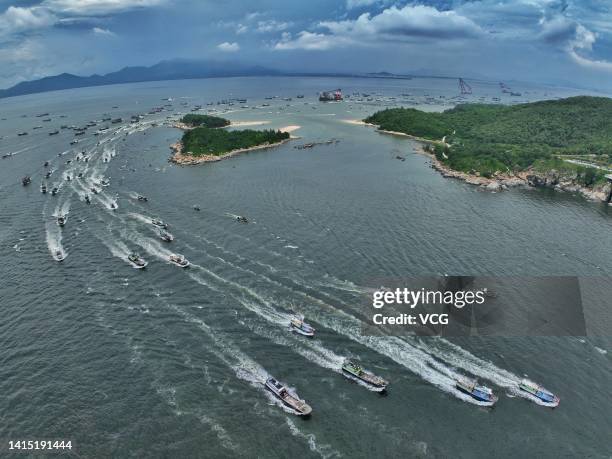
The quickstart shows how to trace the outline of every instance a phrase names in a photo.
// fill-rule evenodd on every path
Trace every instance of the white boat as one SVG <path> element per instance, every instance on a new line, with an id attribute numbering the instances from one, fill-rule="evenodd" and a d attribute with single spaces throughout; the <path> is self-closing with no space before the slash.
<path id="1" fill-rule="evenodd" d="M 303 317 L 293 317 L 290 322 L 290 329 L 295 332 L 308 337 L 314 337 L 315 330 L 312 326 L 305 322 Z"/>
<path id="2" fill-rule="evenodd" d="M 62 227 L 65 226 L 67 219 L 67 217 L 63 215 L 59 215 L 57 218 L 57 222 L 58 226 Z"/>
<path id="3" fill-rule="evenodd" d="M 166 242 L 172 242 L 174 239 L 173 235 L 165 231 L 161 230 L 158 234 L 159 234 L 160 239 Z"/>
<path id="4" fill-rule="evenodd" d="M 268 378 L 265 383 L 265 388 L 268 390 L 286 406 L 290 408 L 298 415 L 303 416 L 307 416 L 312 412 L 312 408 L 303 400 L 299 398 L 297 394 L 291 391 L 287 388 L 284 385 L 274 378 Z"/>
<path id="5" fill-rule="evenodd" d="M 182 268 L 186 268 L 190 266 L 190 262 L 182 255 L 178 254 L 173 254 L 169 256 L 169 261 L 174 264 Z"/>

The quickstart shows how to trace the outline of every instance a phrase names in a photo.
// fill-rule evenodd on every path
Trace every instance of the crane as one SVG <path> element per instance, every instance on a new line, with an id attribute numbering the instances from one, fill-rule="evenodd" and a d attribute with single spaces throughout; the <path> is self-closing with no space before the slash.
<path id="1" fill-rule="evenodd" d="M 470 85 L 465 82 L 462 78 L 459 78 L 459 83 L 460 91 L 462 95 L 468 94 L 472 94 L 472 89 Z"/>

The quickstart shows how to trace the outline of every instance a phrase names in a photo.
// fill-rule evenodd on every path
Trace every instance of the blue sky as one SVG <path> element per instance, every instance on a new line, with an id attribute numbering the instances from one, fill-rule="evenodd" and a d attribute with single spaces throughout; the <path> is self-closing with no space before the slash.
<path id="1" fill-rule="evenodd" d="M 151 65 L 161 60 L 177 58 L 211 59 L 255 63 L 284 70 L 345 72 L 360 71 L 425 72 L 444 75 L 571 84 L 612 91 L 612 0 L 436 0 L 413 2 L 386 0 L 222 0 L 0 0 L 0 88 L 20 81 L 65 72 L 82 75 L 111 72 L 127 65 Z"/>

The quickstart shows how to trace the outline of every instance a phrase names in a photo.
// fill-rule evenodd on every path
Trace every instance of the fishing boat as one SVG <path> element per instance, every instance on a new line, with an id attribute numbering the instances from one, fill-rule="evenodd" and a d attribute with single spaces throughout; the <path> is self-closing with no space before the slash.
<path id="1" fill-rule="evenodd" d="M 145 196 L 139 195 L 137 196 L 137 200 L 143 202 L 147 202 L 148 200 L 149 199 Z"/>
<path id="2" fill-rule="evenodd" d="M 295 392 L 291 391 L 280 382 L 274 378 L 270 377 L 265 381 L 265 388 L 269 391 L 286 406 L 293 410 L 297 415 L 304 416 L 309 416 L 313 409 L 303 400 L 302 401 Z"/>
<path id="3" fill-rule="evenodd" d="M 56 250 L 54 256 L 55 260 L 59 262 L 63 261 L 65 259 L 65 255 L 59 250 Z"/>
<path id="4" fill-rule="evenodd" d="M 304 317 L 293 317 L 290 322 L 290 329 L 295 332 L 308 337 L 314 337 L 315 329 L 310 325 L 304 321 Z"/>
<path id="5" fill-rule="evenodd" d="M 57 218 L 57 222 L 58 226 L 62 227 L 65 226 L 67 219 L 67 217 L 63 215 L 59 215 Z"/>
<path id="6" fill-rule="evenodd" d="M 558 397 L 551 392 L 536 383 L 526 379 L 522 379 L 519 384 L 519 388 L 535 397 L 545 404 L 546 406 L 555 407 L 559 405 L 560 401 L 559 397 Z"/>
<path id="7" fill-rule="evenodd" d="M 169 256 L 169 261 L 177 266 L 181 267 L 182 268 L 186 268 L 190 266 L 190 262 L 182 255 L 178 254 L 173 254 Z"/>
<path id="8" fill-rule="evenodd" d="M 54 197 L 58 192 L 59 191 L 57 187 L 53 187 L 51 191 L 51 193 Z"/>
<path id="9" fill-rule="evenodd" d="M 473 398 L 478 401 L 483 402 L 490 406 L 494 405 L 497 401 L 498 397 L 494 395 L 491 389 L 485 386 L 478 385 L 477 381 L 466 378 L 459 378 L 455 380 L 455 385 L 458 390 L 465 393 L 469 395 Z"/>
<path id="10" fill-rule="evenodd" d="M 133 267 L 137 269 L 144 269 L 147 265 L 148 263 L 137 254 L 133 252 L 127 257 L 128 261 L 132 264 Z"/>
<path id="11" fill-rule="evenodd" d="M 40 190 L 41 188 L 41 193 L 46 194 L 47 192 L 47 188 L 45 184 L 41 184 Z"/>
<path id="12" fill-rule="evenodd" d="M 173 235 L 165 231 L 161 230 L 160 229 L 159 235 L 160 239 L 166 242 L 172 242 L 174 239 Z"/>
<path id="13" fill-rule="evenodd" d="M 153 218 L 151 221 L 152 224 L 160 228 L 167 229 L 168 227 L 168 225 L 162 221 L 158 219 Z"/>
<path id="14" fill-rule="evenodd" d="M 345 377 L 363 382 L 371 389 L 378 392 L 382 392 L 386 390 L 388 382 L 382 378 L 364 369 L 359 365 L 353 361 L 347 360 L 342 366 L 342 373 Z"/>
<path id="15" fill-rule="evenodd" d="M 31 182 L 31 177 L 26 175 L 26 176 L 23 177 L 21 181 L 23 186 L 26 186 L 30 184 Z"/>

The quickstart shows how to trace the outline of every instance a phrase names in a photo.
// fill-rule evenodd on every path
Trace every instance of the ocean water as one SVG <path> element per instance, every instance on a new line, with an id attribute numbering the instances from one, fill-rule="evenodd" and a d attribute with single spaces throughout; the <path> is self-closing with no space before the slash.
<path id="1" fill-rule="evenodd" d="M 411 105 L 432 111 L 459 103 L 456 80 L 432 79 L 231 78 L 132 84 L 54 92 L 0 100 L 0 154 L 14 154 L 0 161 L 0 303 L 4 314 L 0 326 L 0 432 L 4 458 L 8 440 L 71 439 L 74 457 L 309 457 L 611 457 L 612 370 L 609 297 L 604 294 L 612 267 L 612 207 L 564 194 L 532 189 L 490 194 L 438 174 L 408 139 L 376 133 L 372 128 L 347 123 L 387 106 Z M 360 336 L 361 299 L 376 278 L 442 274 L 502 276 L 581 276 L 591 309 L 585 311 L 588 337 L 375 338 Z M 255 129 L 298 125 L 297 138 L 278 148 L 246 154 L 213 164 L 181 168 L 168 162 L 170 147 L 181 135 L 163 122 L 199 104 L 235 121 L 266 121 Z M 569 96 L 580 92 L 563 88 L 519 87 L 521 98 L 504 98 L 496 83 L 476 82 L 467 100 L 512 102 Z M 293 388 L 314 408 L 310 419 L 300 419 L 279 406 L 261 385 L 270 374 Z M 342 377 L 339 368 L 346 357 L 359 359 L 366 367 L 392 382 L 385 397 Z M 494 409 L 482 407 L 453 389 L 454 376 L 475 376 L 501 397 Z M 516 383 L 527 375 L 562 397 L 555 411 L 538 405 L 515 391 Z M 121 125 L 99 122 L 72 146 L 73 130 L 49 137 L 52 130 L 104 118 L 123 117 Z M 332 104 L 318 103 L 317 92 L 338 87 L 371 96 Z M 318 330 L 312 341 L 288 332 L 290 317 L 302 312 Z M 168 244 L 158 239 L 150 218 L 165 220 L 176 240 Z M 183 253 L 193 265 L 185 271 L 166 262 L 170 253 Z M 150 263 L 145 270 L 134 270 L 125 258 L 136 250 Z M 47 184 L 60 190 L 54 197 L 39 190 L 46 169 L 54 170 Z M 130 115 L 144 114 L 158 105 L 165 109 L 129 124 Z M 229 98 L 246 98 L 246 104 L 206 106 Z M 332 139 L 339 141 L 305 150 L 293 146 Z M 69 217 L 65 228 L 58 227 L 54 218 L 61 213 Z M 28 173 L 33 183 L 24 188 L 19 180 Z M 107 124 L 112 129 L 95 137 L 95 130 Z M 250 224 L 237 223 L 236 215 L 248 216 Z M 66 260 L 56 261 L 58 250 Z"/>

